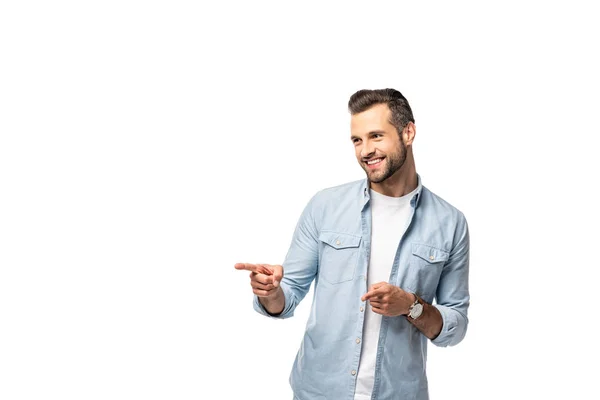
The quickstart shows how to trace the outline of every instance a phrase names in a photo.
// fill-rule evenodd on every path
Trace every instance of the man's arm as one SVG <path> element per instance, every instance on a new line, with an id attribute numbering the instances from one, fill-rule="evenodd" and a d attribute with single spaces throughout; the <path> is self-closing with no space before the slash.
<path id="1" fill-rule="evenodd" d="M 310 286 L 316 275 L 318 268 L 318 230 L 315 222 L 318 217 L 315 204 L 318 193 L 313 196 L 305 207 L 296 225 L 290 246 L 282 266 L 268 266 L 269 268 L 276 267 L 282 268 L 282 277 L 276 288 L 270 272 L 265 272 L 253 277 L 251 272 L 251 282 L 254 294 L 254 309 L 261 314 L 281 319 L 291 317 L 296 307 L 309 291 Z M 258 286 L 259 283 L 265 286 Z"/>
<path id="2" fill-rule="evenodd" d="M 419 302 L 423 307 L 423 312 L 416 320 L 407 315 L 407 319 L 427 337 L 433 340 L 440 334 L 443 326 L 443 319 L 439 310 L 434 306 L 427 303 L 415 294 L 413 297 L 419 300 Z"/>
<path id="3" fill-rule="evenodd" d="M 469 232 L 466 218 L 461 214 L 455 237 L 455 242 L 447 262 L 444 266 L 436 292 L 436 302 L 434 306 L 441 315 L 443 322 L 441 332 L 432 340 L 433 344 L 440 347 L 453 346 L 461 342 L 467 332 L 468 320 L 467 313 L 470 302 L 469 287 Z"/>
<path id="4" fill-rule="evenodd" d="M 409 293 L 398 287 L 385 282 L 380 282 L 372 285 L 361 300 L 370 302 L 373 312 L 388 316 L 406 316 L 409 321 L 436 345 L 442 347 L 456 345 L 464 338 L 468 324 L 467 311 L 469 304 L 468 279 L 469 261 L 469 235 L 466 220 L 461 213 L 461 219 L 457 227 L 455 242 L 447 262 L 444 266 L 436 292 L 436 305 L 431 305 L 419 298 L 419 302 L 423 305 L 423 312 L 416 320 L 408 316 L 410 307 L 414 303 L 416 295 Z"/>

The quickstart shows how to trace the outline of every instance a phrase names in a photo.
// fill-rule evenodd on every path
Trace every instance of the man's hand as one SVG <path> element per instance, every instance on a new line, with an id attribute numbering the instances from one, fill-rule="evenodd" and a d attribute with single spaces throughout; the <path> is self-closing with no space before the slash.
<path id="1" fill-rule="evenodd" d="M 373 312 L 386 316 L 392 316 L 407 315 L 409 312 L 409 307 L 413 304 L 415 300 L 414 296 L 398 287 L 385 282 L 379 282 L 370 286 L 369 291 L 360 299 L 363 301 L 370 301 Z"/>
<path id="2" fill-rule="evenodd" d="M 242 263 L 237 263 L 234 267 L 239 270 L 245 270 L 250 271 L 250 283 L 254 293 L 255 294 L 260 297 L 273 297 L 277 295 L 281 289 L 279 285 L 283 277 L 283 267 L 280 265 L 258 264 Z"/>

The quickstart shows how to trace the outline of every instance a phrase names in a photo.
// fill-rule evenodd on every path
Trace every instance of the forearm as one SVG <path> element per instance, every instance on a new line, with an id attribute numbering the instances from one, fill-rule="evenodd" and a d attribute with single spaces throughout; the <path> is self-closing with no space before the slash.
<path id="1" fill-rule="evenodd" d="M 427 337 L 432 340 L 436 338 L 440 333 L 443 327 L 443 319 L 439 310 L 435 307 L 419 298 L 420 303 L 423 305 L 423 312 L 416 320 L 407 315 L 407 320 L 418 329 Z"/>
<path id="2" fill-rule="evenodd" d="M 273 296 L 265 297 L 258 297 L 258 300 L 268 313 L 274 316 L 278 315 L 282 313 L 285 307 L 285 296 L 280 286 L 277 291 Z"/>

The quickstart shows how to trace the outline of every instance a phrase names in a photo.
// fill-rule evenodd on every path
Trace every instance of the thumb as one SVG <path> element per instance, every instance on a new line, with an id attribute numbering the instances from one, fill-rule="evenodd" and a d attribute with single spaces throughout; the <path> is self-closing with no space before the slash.
<path id="1" fill-rule="evenodd" d="M 273 265 L 273 286 L 278 287 L 281 280 L 282 280 L 283 276 L 283 267 L 280 265 Z"/>

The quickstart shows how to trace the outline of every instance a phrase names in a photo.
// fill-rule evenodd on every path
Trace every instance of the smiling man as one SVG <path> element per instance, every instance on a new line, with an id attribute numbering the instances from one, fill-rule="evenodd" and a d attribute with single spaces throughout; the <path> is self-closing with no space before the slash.
<path id="1" fill-rule="evenodd" d="M 351 138 L 357 159 L 367 178 L 319 191 L 311 198 L 298 221 L 289 250 L 282 265 L 237 263 L 234 268 L 250 271 L 250 281 L 254 294 L 254 309 L 260 313 L 273 318 L 289 318 L 315 281 L 313 304 L 305 334 L 289 380 L 296 400 L 334 399 L 375 400 L 410 399 L 423 400 L 429 398 L 426 365 L 428 341 L 440 347 L 456 345 L 464 338 L 467 329 L 469 300 L 468 282 L 469 260 L 469 234 L 466 219 L 461 212 L 425 187 L 416 171 L 412 148 L 416 132 L 412 111 L 406 98 L 396 89 L 360 90 L 351 96 L 348 105 L 351 116 Z"/>

